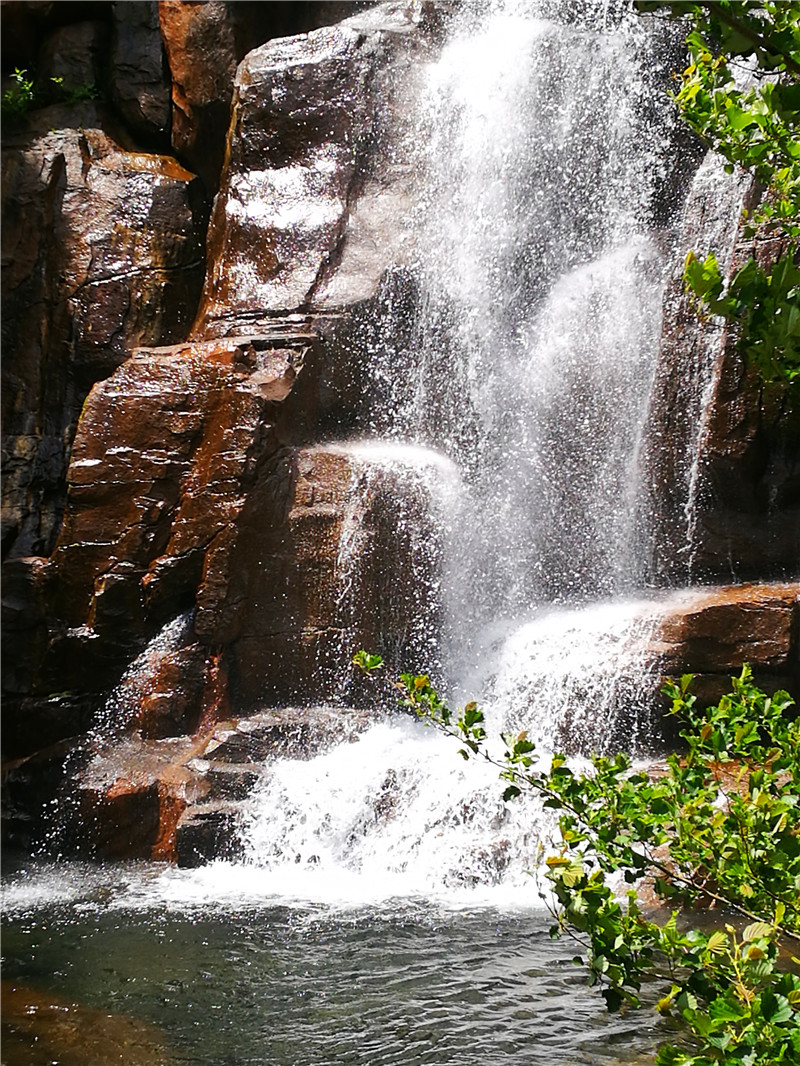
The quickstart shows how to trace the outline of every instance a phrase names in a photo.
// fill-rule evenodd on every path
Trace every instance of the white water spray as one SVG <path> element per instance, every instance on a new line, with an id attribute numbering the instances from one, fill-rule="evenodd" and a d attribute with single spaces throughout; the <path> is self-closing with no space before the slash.
<path id="1" fill-rule="evenodd" d="M 652 28 L 619 6 L 565 12 L 563 4 L 509 2 L 460 5 L 439 59 L 430 65 L 415 141 L 423 194 L 411 224 L 418 236 L 416 328 L 406 346 L 374 344 L 373 377 L 383 388 L 383 407 L 368 413 L 375 432 L 447 455 L 447 485 L 460 490 L 460 502 L 442 507 L 442 460 L 436 459 L 436 487 L 427 464 L 409 464 L 405 452 L 370 445 L 353 467 L 353 489 L 339 549 L 341 615 L 364 599 L 370 506 L 388 514 L 386 471 L 406 501 L 396 506 L 397 544 L 420 535 L 420 484 L 431 507 L 432 557 L 415 547 L 427 598 L 412 613 L 422 627 L 412 644 L 445 669 L 455 690 L 485 706 L 490 731 L 527 728 L 544 750 L 592 751 L 612 743 L 621 723 L 634 746 L 646 736 L 647 720 L 636 708 L 654 669 L 646 644 L 659 608 L 634 601 L 646 558 L 636 526 L 639 450 L 657 352 L 664 263 L 651 218 L 671 122 Z M 358 740 L 302 764 L 277 763 L 267 769 L 242 826 L 248 865 L 296 894 L 312 889 L 385 895 L 441 892 L 461 885 L 520 885 L 548 826 L 540 807 L 503 807 L 496 768 L 459 763 L 454 746 L 409 722 L 378 725 Z M 387 339 L 397 333 L 389 316 Z"/>

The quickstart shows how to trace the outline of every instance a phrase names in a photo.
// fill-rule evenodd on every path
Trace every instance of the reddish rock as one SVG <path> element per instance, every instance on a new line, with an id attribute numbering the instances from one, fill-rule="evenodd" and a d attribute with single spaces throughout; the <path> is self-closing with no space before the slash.
<path id="1" fill-rule="evenodd" d="M 344 308 L 373 295 L 384 272 L 403 258 L 402 216 L 411 175 L 389 152 L 390 132 L 398 127 L 405 109 L 399 91 L 407 92 L 413 80 L 408 74 L 410 56 L 425 40 L 407 7 L 384 3 L 335 26 L 301 36 L 274 40 L 249 53 L 237 72 L 225 172 L 211 222 L 206 286 L 194 336 L 207 337 L 255 328 L 276 311 Z"/>
<path id="2" fill-rule="evenodd" d="M 767 687 L 784 687 L 794 694 L 800 692 L 800 583 L 784 584 L 758 584 L 691 590 L 681 595 L 679 605 L 670 608 L 659 626 L 653 650 L 661 659 L 665 673 L 676 677 L 687 672 L 700 675 L 694 691 L 705 698 L 715 700 L 730 689 L 730 677 L 739 673 L 744 662 L 750 664 L 757 682 Z"/>
<path id="3" fill-rule="evenodd" d="M 232 5 L 216 0 L 206 3 L 188 3 L 183 0 L 163 0 L 159 4 L 160 26 L 171 74 L 172 118 L 172 144 L 176 153 L 201 176 L 210 190 L 216 190 L 222 166 L 236 66 L 239 58 L 231 9 Z"/>
<path id="4" fill-rule="evenodd" d="M 436 592 L 440 545 L 433 501 L 436 488 L 402 463 L 384 465 L 334 445 L 282 450 L 276 454 L 252 490 L 236 528 L 208 558 L 204 581 L 198 593 L 196 628 L 202 640 L 229 647 L 233 704 L 241 708 L 267 704 L 359 699 L 358 682 L 348 664 L 353 653 L 363 646 L 379 652 L 394 666 L 432 668 L 440 617 Z"/>
<path id="5" fill-rule="evenodd" d="M 314 358 L 305 336 L 276 329 L 276 337 L 239 339 L 140 351 L 90 393 L 77 434 L 69 474 L 70 493 L 60 536 L 51 558 L 8 562 L 4 610 L 7 628 L 4 646 L 9 714 L 26 705 L 53 741 L 74 734 L 73 704 L 85 714 L 84 699 L 99 709 L 125 669 L 165 622 L 193 606 L 202 579 L 204 607 L 226 589 L 225 553 L 250 494 L 269 461 L 287 441 L 306 432 L 314 407 L 313 375 L 305 375 Z M 145 674 L 147 683 L 131 698 L 137 706 L 124 714 L 149 737 L 192 732 L 200 722 L 227 715 L 227 676 L 219 642 L 201 632 L 202 646 L 191 633 Z M 28 754 L 36 742 L 37 726 L 22 732 L 10 724 L 14 754 Z M 62 693 L 57 706 L 51 704 L 51 693 Z"/>
<path id="6" fill-rule="evenodd" d="M 80 407 L 91 384 L 124 361 L 136 345 L 169 341 L 185 332 L 201 276 L 201 209 L 191 175 L 168 158 L 126 153 L 98 129 L 61 129 L 3 149 L 3 552 L 18 555 L 49 554 L 63 509 L 66 460 Z"/>
<path id="7" fill-rule="evenodd" d="M 62 531 L 52 559 L 60 594 L 59 612 L 74 626 L 85 622 L 102 633 L 108 611 L 109 579 L 115 576 L 128 593 L 127 610 L 140 614 L 149 609 L 174 612 L 175 604 L 190 604 L 208 552 L 217 550 L 233 528 L 261 464 L 279 448 L 286 418 L 299 433 L 306 417 L 307 393 L 293 386 L 302 369 L 304 348 L 274 347 L 270 338 L 235 338 L 228 341 L 140 351 L 108 380 L 96 386 L 85 405 L 69 471 L 70 495 Z M 282 402 L 291 396 L 290 412 L 281 413 Z M 118 625 L 118 611 L 111 610 L 111 624 Z"/>
<path id="8" fill-rule="evenodd" d="M 134 736 L 103 747 L 95 754 L 79 776 L 69 844 L 98 858 L 137 858 L 171 860 L 174 855 L 175 831 L 181 815 L 189 802 L 196 802 L 207 790 L 207 786 L 186 764 L 197 750 L 197 742 L 189 738 L 167 741 L 144 741 Z"/>
<path id="9" fill-rule="evenodd" d="M 123 1063 L 127 1066 L 169 1066 L 173 1053 L 165 1047 L 163 1030 L 127 1014 L 111 1014 L 107 1007 L 96 1009 L 75 1001 L 73 995 L 63 1000 L 51 990 L 28 987 L 17 980 L 4 978 L 2 982 L 4 1060 L 10 1063 L 58 1062 L 62 1066 L 84 1066 L 88 1063 Z"/>

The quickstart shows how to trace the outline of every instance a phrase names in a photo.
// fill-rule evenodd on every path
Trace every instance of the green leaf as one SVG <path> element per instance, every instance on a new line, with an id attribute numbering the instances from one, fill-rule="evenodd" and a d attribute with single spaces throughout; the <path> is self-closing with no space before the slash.
<path id="1" fill-rule="evenodd" d="M 755 922 L 748 925 L 744 930 L 742 934 L 742 938 L 745 943 L 759 938 L 771 938 L 773 931 L 772 927 L 769 923 L 763 922 Z"/>

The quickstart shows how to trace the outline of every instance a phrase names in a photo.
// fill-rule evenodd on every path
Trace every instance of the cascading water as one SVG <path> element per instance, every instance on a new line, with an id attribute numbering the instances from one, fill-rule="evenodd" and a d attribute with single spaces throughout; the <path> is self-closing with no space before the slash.
<path id="1" fill-rule="evenodd" d="M 350 465 L 350 479 L 340 535 L 336 569 L 337 619 L 341 635 L 339 645 L 339 673 L 335 695 L 345 700 L 352 671 L 348 660 L 365 630 L 365 613 L 372 615 L 366 621 L 376 649 L 392 661 L 405 663 L 408 668 L 435 670 L 439 665 L 438 636 L 444 615 L 448 564 L 445 545 L 455 523 L 460 496 L 460 479 L 457 467 L 445 455 L 428 448 L 389 441 L 372 440 L 329 445 L 326 450 L 343 453 Z"/>
<path id="2" fill-rule="evenodd" d="M 659 608 L 632 596 L 643 581 L 647 555 L 637 523 L 638 457 L 657 351 L 665 265 L 653 222 L 671 121 L 662 83 L 665 44 L 641 18 L 609 5 L 601 9 L 509 2 L 459 7 L 440 56 L 427 70 L 411 152 L 420 177 L 420 203 L 409 223 L 417 235 L 415 321 L 402 344 L 390 301 L 382 330 L 371 323 L 371 375 L 382 394 L 365 415 L 366 432 L 398 441 L 392 454 L 363 443 L 357 507 L 345 522 L 340 551 L 342 610 L 358 611 L 357 555 L 362 551 L 364 498 L 388 467 L 399 469 L 421 445 L 457 468 L 461 495 L 430 558 L 416 558 L 442 575 L 425 575 L 432 603 L 414 615 L 424 634 L 415 640 L 456 696 L 480 698 L 493 731 L 527 728 L 541 746 L 589 752 L 621 741 L 645 749 L 647 721 L 635 711 L 656 670 L 646 648 Z M 498 809 L 496 771 L 454 766 L 453 747 L 418 736 L 411 726 L 382 725 L 358 741 L 298 767 L 278 763 L 267 770 L 242 826 L 248 862 L 317 896 L 320 886 L 361 878 L 373 894 L 429 892 L 450 884 L 511 882 L 533 863 L 542 811 Z M 396 531 L 401 556 L 407 522 Z"/>

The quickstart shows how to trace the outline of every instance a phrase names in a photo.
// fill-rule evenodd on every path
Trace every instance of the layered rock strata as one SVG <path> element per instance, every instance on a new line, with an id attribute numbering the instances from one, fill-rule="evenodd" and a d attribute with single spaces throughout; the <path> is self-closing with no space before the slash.
<path id="1" fill-rule="evenodd" d="M 169 342 L 186 334 L 203 275 L 203 203 L 195 179 L 171 158 L 124 151 L 100 128 L 88 126 L 81 129 L 60 128 L 27 141 L 13 141 L 3 149 L 3 555 L 49 554 L 62 516 L 67 462 L 78 415 L 89 388 L 126 360 L 136 345 Z M 87 118 L 99 121 L 94 105 L 87 105 Z"/>

